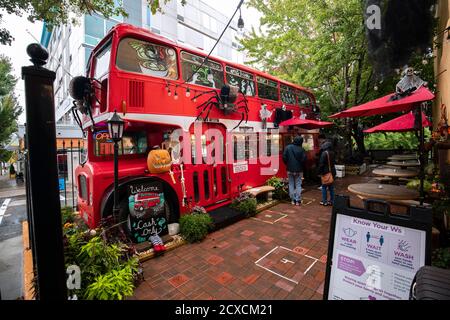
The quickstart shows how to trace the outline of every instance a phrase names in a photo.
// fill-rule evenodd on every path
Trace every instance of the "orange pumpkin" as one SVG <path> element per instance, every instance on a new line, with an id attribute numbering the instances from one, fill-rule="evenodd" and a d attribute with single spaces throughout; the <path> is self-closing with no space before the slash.
<path id="1" fill-rule="evenodd" d="M 147 163 L 149 172 L 155 174 L 169 172 L 171 168 L 172 162 L 170 155 L 168 151 L 163 149 L 156 149 L 158 150 L 153 150 L 149 152 L 147 159 Z"/>

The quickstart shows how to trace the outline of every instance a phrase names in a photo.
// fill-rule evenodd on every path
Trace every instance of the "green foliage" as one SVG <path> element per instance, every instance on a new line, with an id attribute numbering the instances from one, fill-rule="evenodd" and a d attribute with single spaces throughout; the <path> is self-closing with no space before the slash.
<path id="1" fill-rule="evenodd" d="M 17 82 L 17 80 L 12 74 L 13 70 L 10 58 L 7 57 L 3 55 L 0 55 L 0 96 L 2 96 L 9 95 L 13 90 Z"/>
<path id="2" fill-rule="evenodd" d="M 271 186 L 275 188 L 273 195 L 273 199 L 283 200 L 288 198 L 288 193 L 284 179 L 274 176 L 272 177 L 266 181 L 266 185 Z"/>
<path id="3" fill-rule="evenodd" d="M 75 215 L 74 211 L 72 207 L 67 206 L 62 208 L 61 207 L 62 224 L 64 225 L 67 223 L 73 223 L 75 220 Z"/>
<path id="4" fill-rule="evenodd" d="M 420 179 L 414 179 L 407 183 L 406 187 L 410 189 L 419 190 L 420 190 Z M 424 180 L 424 191 L 426 192 L 430 192 L 432 188 L 432 184 L 430 181 L 426 180 Z"/>
<path id="5" fill-rule="evenodd" d="M 89 300 L 122 300 L 128 296 L 132 296 L 134 287 L 133 282 L 133 275 L 137 270 L 137 266 L 138 264 L 137 259 L 130 259 L 121 269 L 113 269 L 107 273 L 98 275 L 92 283 L 86 288 L 85 298 Z"/>
<path id="6" fill-rule="evenodd" d="M 192 211 L 193 214 L 207 214 L 207 212 L 205 208 L 200 206 L 194 206 L 191 211 Z"/>
<path id="7" fill-rule="evenodd" d="M 61 24 L 74 23 L 78 23 L 77 19 L 84 14 L 90 15 L 96 13 L 100 14 L 108 18 L 115 16 L 123 16 L 127 18 L 128 14 L 123 7 L 123 0 L 67 0 L 63 1 L 59 0 L 44 0 L 40 1 L 32 0 L 5 0 L 0 2 L 0 9 L 2 9 L 7 13 L 19 16 L 26 15 L 31 22 L 38 21 L 45 21 L 50 29 L 54 26 Z M 166 4 L 169 0 L 147 0 L 149 6 L 154 15 L 157 11 L 162 11 L 161 7 Z M 0 44 L 10 44 L 14 40 L 9 31 L 3 27 L 0 31 Z M 180 0 L 183 6 L 187 0 Z M 2 14 L 0 14 L 0 23 L 2 19 Z"/>
<path id="8" fill-rule="evenodd" d="M 395 85 L 400 79 L 400 74 L 386 75 L 375 75 L 368 54 L 364 22 L 364 0 L 272 0 L 248 0 L 247 5 L 257 9 L 262 15 L 259 30 L 254 30 L 240 42 L 249 53 L 250 62 L 267 72 L 286 80 L 312 89 L 321 107 L 322 118 L 352 106 L 361 104 L 395 91 Z M 353 146 L 351 136 L 358 142 L 358 149 L 364 147 L 358 128 L 358 122 L 367 128 L 376 125 L 380 117 L 344 120 L 333 120 L 337 125 L 328 130 L 344 137 L 347 151 Z M 432 60 L 426 65 L 422 64 L 423 56 L 417 53 L 408 64 L 420 72 L 421 78 L 429 83 L 432 88 L 435 80 Z"/>
<path id="9" fill-rule="evenodd" d="M 210 229 L 212 228 L 213 224 L 212 218 L 208 214 L 200 213 L 194 213 L 192 214 L 185 215 L 181 217 L 179 222 L 180 226 L 180 232 L 183 237 L 190 243 L 199 242 L 204 239 L 207 235 Z"/>
<path id="10" fill-rule="evenodd" d="M 6 145 L 10 140 L 12 134 L 17 131 L 17 117 L 21 114 L 22 110 L 18 104 L 17 100 L 13 94 L 13 90 L 17 80 L 11 75 L 12 67 L 10 59 L 0 54 L 0 146 Z M 6 152 L 1 152 L 2 160 L 5 161 L 9 154 Z"/>
<path id="11" fill-rule="evenodd" d="M 237 198 L 233 199 L 233 203 L 232 201 L 231 207 L 234 208 L 242 213 L 243 213 L 248 217 L 254 216 L 256 213 L 257 205 L 257 201 L 255 197 L 251 194 L 246 192 L 240 194 Z"/>
<path id="12" fill-rule="evenodd" d="M 450 269 L 450 248 L 442 248 L 435 250 L 432 255 L 432 265 L 436 267 L 446 269 Z"/>
<path id="13" fill-rule="evenodd" d="M 438 216 L 439 215 L 448 215 L 450 219 L 450 199 L 444 199 L 446 198 L 438 200 L 437 200 L 433 202 L 433 213 Z"/>
<path id="14" fill-rule="evenodd" d="M 79 266 L 81 271 L 81 288 L 73 292 L 79 297 L 85 299 L 97 299 L 101 300 L 112 299 L 122 299 L 133 294 L 134 282 L 134 278 L 138 271 L 138 259 L 128 257 L 128 247 L 122 243 L 109 243 L 94 231 L 86 230 L 75 222 L 67 222 L 64 225 L 64 249 L 66 266 L 73 265 Z M 65 209 L 61 214 L 66 217 L 68 221 L 72 220 L 71 210 Z"/>
<path id="15" fill-rule="evenodd" d="M 406 150 L 417 149 L 420 142 L 414 132 L 389 132 L 387 133 L 379 133 L 367 134 L 364 140 L 365 145 L 368 150 L 397 149 L 401 147 Z M 427 128 L 425 131 L 425 141 L 431 136 L 430 132 Z"/>
<path id="16" fill-rule="evenodd" d="M 4 149 L 0 149 L 0 162 L 8 162 L 11 158 L 13 154 L 13 153 L 14 152 L 10 151 Z"/>

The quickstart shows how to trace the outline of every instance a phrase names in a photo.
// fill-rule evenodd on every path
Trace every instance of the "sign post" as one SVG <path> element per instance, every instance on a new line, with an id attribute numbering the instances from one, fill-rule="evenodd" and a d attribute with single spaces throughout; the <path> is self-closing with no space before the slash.
<path id="1" fill-rule="evenodd" d="M 411 207 L 409 216 L 391 214 L 389 204 L 383 201 L 375 200 L 365 200 L 365 209 L 350 207 L 349 196 L 337 196 L 333 208 L 324 293 L 324 299 L 333 300 L 409 300 L 410 288 L 416 273 L 422 266 L 430 264 L 431 260 L 431 239 L 432 217 L 431 209 L 420 207 Z M 383 209 L 374 212 L 374 207 Z"/>

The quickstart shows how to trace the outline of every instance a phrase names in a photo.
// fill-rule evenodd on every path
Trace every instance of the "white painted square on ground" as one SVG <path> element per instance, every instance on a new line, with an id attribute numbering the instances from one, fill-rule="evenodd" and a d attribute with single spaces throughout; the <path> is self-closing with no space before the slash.
<path id="1" fill-rule="evenodd" d="M 290 249 L 281 246 L 277 246 L 255 262 L 256 265 L 288 281 L 298 284 L 300 279 L 310 271 L 313 266 L 317 263 L 318 259 L 308 255 L 303 255 Z"/>

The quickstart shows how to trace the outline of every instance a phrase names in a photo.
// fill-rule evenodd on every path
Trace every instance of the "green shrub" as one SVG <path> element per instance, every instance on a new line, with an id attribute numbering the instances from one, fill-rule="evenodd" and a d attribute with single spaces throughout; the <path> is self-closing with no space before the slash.
<path id="1" fill-rule="evenodd" d="M 406 187 L 410 189 L 419 190 L 420 190 L 420 180 L 418 179 L 414 179 L 407 183 Z M 424 180 L 424 191 L 426 192 L 430 192 L 432 188 L 432 185 L 430 181 Z"/>
<path id="2" fill-rule="evenodd" d="M 61 208 L 61 216 L 62 224 L 64 225 L 67 223 L 74 223 L 76 217 L 73 208 L 68 206 L 66 207 Z"/>
<path id="3" fill-rule="evenodd" d="M 248 217 L 254 216 L 256 213 L 257 205 L 257 201 L 255 197 L 249 193 L 241 193 L 238 197 L 234 199 L 231 205 L 231 207 L 243 213 Z"/>
<path id="4" fill-rule="evenodd" d="M 376 133 L 370 134 L 365 136 L 364 143 L 367 150 L 372 150 L 397 149 L 401 147 L 407 150 L 417 149 L 419 142 L 414 132 L 389 132 L 387 133 Z M 425 129 L 425 139 L 426 141 L 430 138 L 431 134 L 429 129 Z"/>
<path id="5" fill-rule="evenodd" d="M 180 226 L 180 232 L 183 237 L 190 243 L 199 242 L 205 238 L 212 227 L 213 223 L 212 218 L 208 214 L 200 213 L 193 213 L 191 214 L 185 215 L 181 217 L 179 222 Z"/>
<path id="6" fill-rule="evenodd" d="M 129 247 L 121 242 L 110 243 L 106 238 L 97 235 L 101 230 L 94 231 L 84 230 L 75 223 L 68 223 L 64 224 L 64 248 L 65 262 L 66 266 L 73 265 L 77 265 L 81 271 L 81 288 L 70 292 L 72 294 L 76 294 L 79 299 L 122 299 L 133 294 L 134 283 L 134 279 L 138 273 L 138 259 L 129 257 Z"/>
<path id="7" fill-rule="evenodd" d="M 286 188 L 286 184 L 284 180 L 275 176 L 272 177 L 266 181 L 266 185 L 274 187 L 275 189 L 273 193 L 273 198 L 279 200 L 283 200 L 287 198 L 288 198 L 288 192 Z"/>
<path id="8" fill-rule="evenodd" d="M 441 248 L 434 251 L 432 257 L 432 265 L 436 267 L 446 269 L 450 269 L 450 248 Z"/>
<path id="9" fill-rule="evenodd" d="M 107 273 L 98 275 L 92 283 L 86 288 L 85 298 L 89 300 L 122 300 L 128 296 L 133 295 L 134 284 L 133 283 L 134 273 L 137 272 L 137 267 L 138 263 L 137 259 L 130 259 L 125 265 L 117 269 L 113 269 Z"/>

